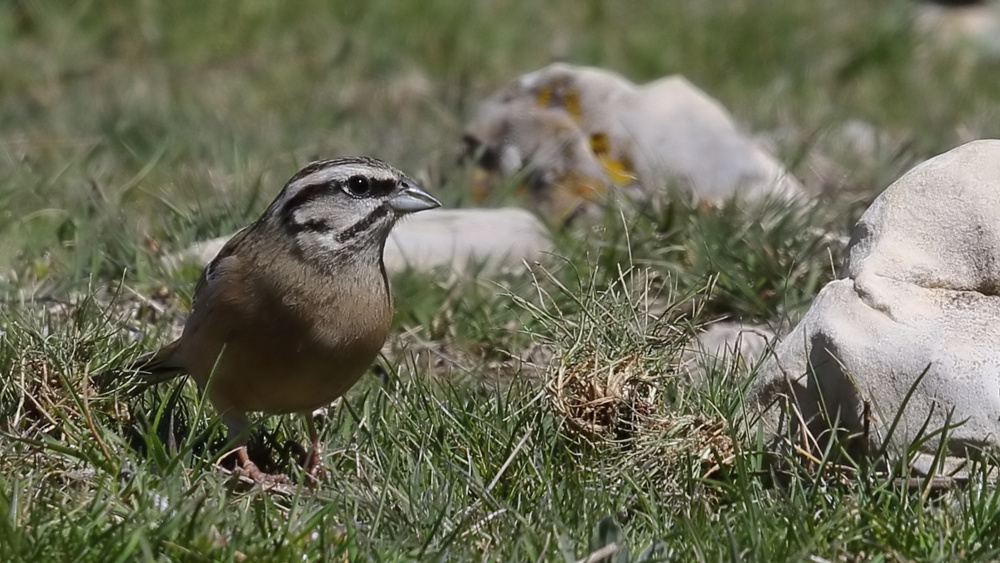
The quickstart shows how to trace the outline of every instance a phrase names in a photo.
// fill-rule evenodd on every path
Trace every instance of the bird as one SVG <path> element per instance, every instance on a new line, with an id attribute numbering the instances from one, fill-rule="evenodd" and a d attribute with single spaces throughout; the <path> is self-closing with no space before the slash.
<path id="1" fill-rule="evenodd" d="M 374 362 L 390 331 L 393 303 L 383 261 L 384 248 L 392 227 L 405 215 L 439 207 L 440 202 L 399 170 L 378 159 L 367 157 L 344 157 L 313 162 L 295 173 L 259 218 L 233 236 L 206 267 L 195 286 L 190 312 L 180 337 L 156 351 L 139 357 L 131 366 L 148 384 L 159 383 L 188 373 L 222 416 L 230 442 L 236 446 L 238 472 L 258 483 L 287 482 L 287 477 L 265 473 L 249 458 L 245 444 L 250 412 L 305 415 L 311 444 L 304 466 L 311 477 L 319 464 L 319 438 L 311 412 L 332 403 L 354 385 Z"/>

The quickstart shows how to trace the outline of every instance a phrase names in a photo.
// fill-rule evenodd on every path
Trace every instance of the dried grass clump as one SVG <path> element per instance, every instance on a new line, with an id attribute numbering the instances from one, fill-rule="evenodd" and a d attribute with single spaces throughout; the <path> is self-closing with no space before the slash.
<path id="1" fill-rule="evenodd" d="M 551 406 L 563 423 L 564 431 L 585 446 L 594 446 L 599 452 L 614 454 L 608 459 L 634 476 L 640 474 L 674 492 L 685 479 L 707 477 L 733 461 L 735 448 L 725 421 L 715 414 L 699 413 L 687 399 L 689 379 L 677 369 L 677 360 L 696 330 L 705 291 L 679 293 L 672 278 L 643 269 L 619 269 L 616 280 L 607 285 L 597 284 L 593 277 L 578 288 L 568 288 L 543 268 L 538 270 L 539 304 L 515 297 L 548 330 L 537 337 L 550 353 L 548 364 L 541 373 Z M 690 470 L 678 471 L 681 464 L 694 463 Z M 557 291 L 547 291 L 550 282 Z"/>
<path id="2" fill-rule="evenodd" d="M 692 472 L 702 478 L 710 476 L 734 460 L 735 446 L 725 421 L 716 416 L 677 413 L 671 410 L 673 392 L 670 387 L 682 384 L 678 376 L 666 371 L 662 360 L 631 354 L 619 358 L 602 360 L 593 355 L 577 362 L 567 362 L 554 366 L 547 384 L 553 410 L 560 414 L 570 432 L 592 444 L 615 444 L 622 448 L 630 470 L 640 472 L 663 484 L 667 483 L 680 464 L 693 463 Z"/>
<path id="3" fill-rule="evenodd" d="M 690 474 L 703 478 L 711 477 L 724 467 L 731 466 L 735 460 L 736 448 L 726 421 L 719 417 L 707 417 L 699 415 L 681 415 L 676 414 L 658 418 L 645 431 L 637 436 L 636 444 L 627 455 L 628 466 L 653 476 L 655 480 L 665 484 L 671 481 L 671 476 L 686 464 L 690 464 Z"/>
<path id="4" fill-rule="evenodd" d="M 658 390 L 653 376 L 638 367 L 639 359 L 635 354 L 627 357 L 609 361 L 604 365 L 592 356 L 577 363 L 559 365 L 547 386 L 551 394 L 553 407 L 574 431 L 591 441 L 616 440 L 627 439 L 643 426 L 643 419 L 648 418 L 654 413 Z"/>

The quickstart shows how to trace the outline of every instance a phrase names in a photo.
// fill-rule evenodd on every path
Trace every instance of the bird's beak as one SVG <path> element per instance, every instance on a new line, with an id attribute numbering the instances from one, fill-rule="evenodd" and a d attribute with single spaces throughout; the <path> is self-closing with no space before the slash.
<path id="1" fill-rule="evenodd" d="M 400 214 L 407 214 L 440 207 L 441 203 L 435 198 L 419 187 L 414 183 L 410 181 L 402 181 L 403 190 L 392 198 L 388 200 L 387 204 L 391 209 Z"/>

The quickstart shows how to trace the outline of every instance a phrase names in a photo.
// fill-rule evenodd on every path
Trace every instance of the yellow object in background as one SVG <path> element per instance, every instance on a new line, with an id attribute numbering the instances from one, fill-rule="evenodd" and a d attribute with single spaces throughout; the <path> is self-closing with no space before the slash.
<path id="1" fill-rule="evenodd" d="M 614 185 L 627 185 L 637 180 L 637 178 L 631 166 L 628 162 L 610 156 L 610 144 L 607 135 L 603 133 L 595 133 L 590 136 L 590 147 L 608 178 Z"/>

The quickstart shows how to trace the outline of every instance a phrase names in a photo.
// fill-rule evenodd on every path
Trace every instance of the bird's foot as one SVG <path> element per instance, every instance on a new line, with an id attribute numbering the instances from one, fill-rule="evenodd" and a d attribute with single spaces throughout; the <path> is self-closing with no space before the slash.
<path id="1" fill-rule="evenodd" d="M 300 466 L 303 470 L 306 477 L 306 483 L 310 485 L 317 485 L 323 470 L 320 445 L 318 439 L 313 442 L 308 450 L 296 441 L 288 441 L 286 445 L 300 461 Z"/>
<path id="2" fill-rule="evenodd" d="M 306 456 L 303 465 L 309 483 L 314 484 L 318 483 L 319 478 L 323 471 L 323 467 L 320 456 L 320 452 L 318 444 L 314 444 Z"/>
<path id="3" fill-rule="evenodd" d="M 291 479 L 285 475 L 267 473 L 261 470 L 251 461 L 248 459 L 238 464 L 234 471 L 236 475 L 247 478 L 264 487 L 271 487 L 283 485 L 292 485 Z"/>

